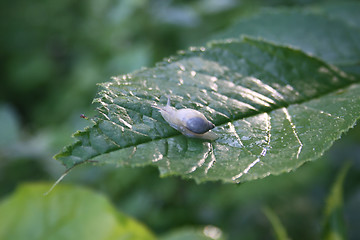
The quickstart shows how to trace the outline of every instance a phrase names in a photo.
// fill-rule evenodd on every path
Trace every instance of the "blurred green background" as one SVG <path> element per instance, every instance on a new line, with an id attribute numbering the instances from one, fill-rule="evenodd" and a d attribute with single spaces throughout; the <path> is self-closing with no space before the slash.
<path id="1" fill-rule="evenodd" d="M 51 157 L 63 147 L 72 142 L 71 134 L 87 125 L 87 121 L 78 117 L 83 113 L 89 116 L 94 115 L 94 106 L 90 105 L 97 91 L 96 83 L 107 81 L 113 76 L 130 72 L 143 67 L 151 67 L 158 61 L 190 46 L 203 44 L 215 34 L 224 30 L 239 17 L 251 15 L 263 7 L 301 7 L 321 1 L 299 0 L 242 1 L 230 0 L 163 1 L 131 0 L 75 0 L 49 1 L 2 0 L 0 4 L 0 79 L 0 198 L 10 194 L 20 183 L 32 181 L 54 181 L 66 170 Z M 318 239 L 321 229 L 321 219 L 325 198 L 337 172 L 346 160 L 353 164 L 345 183 L 345 213 L 350 240 L 360 235 L 360 229 L 356 227 L 360 220 L 360 127 L 356 126 L 331 148 L 322 159 L 306 165 L 295 172 L 239 185 L 224 185 L 217 183 L 196 184 L 192 181 L 173 177 L 159 179 L 157 169 L 148 167 L 137 169 L 126 168 L 82 166 L 74 170 L 63 181 L 75 185 L 85 185 L 108 196 L 119 210 L 136 218 L 160 235 L 173 229 L 189 226 L 201 226 L 209 224 L 217 226 L 231 239 L 241 236 L 246 239 L 272 239 L 272 228 L 261 209 L 264 205 L 271 207 L 281 219 L 293 239 Z"/>

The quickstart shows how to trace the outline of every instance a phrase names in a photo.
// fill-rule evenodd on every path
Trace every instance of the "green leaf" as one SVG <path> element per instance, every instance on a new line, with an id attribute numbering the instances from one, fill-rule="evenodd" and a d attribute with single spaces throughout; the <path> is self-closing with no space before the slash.
<path id="1" fill-rule="evenodd" d="M 217 39 L 236 38 L 242 35 L 247 35 L 253 37 L 261 38 L 278 44 L 290 46 L 298 48 L 312 55 L 317 56 L 329 62 L 347 70 L 353 68 L 352 72 L 360 71 L 360 29 L 341 20 L 327 17 L 327 16 L 301 10 L 281 10 L 267 9 L 259 14 L 247 19 L 242 19 L 223 33 L 214 37 Z M 355 11 L 360 12 L 359 4 Z"/>
<path id="2" fill-rule="evenodd" d="M 68 168 L 85 162 L 106 163 L 131 166 L 153 165 L 158 167 L 162 176 L 171 175 L 178 175 L 198 181 L 219 180 L 226 182 L 238 182 L 256 179 L 293 170 L 307 161 L 315 160 L 323 154 L 342 133 L 354 125 L 360 114 L 360 85 L 356 81 L 334 67 L 294 49 L 277 46 L 267 42 L 245 38 L 240 41 L 236 40 L 210 43 L 206 48 L 193 49 L 182 53 L 150 69 L 146 69 L 130 74 L 114 78 L 111 82 L 104 83 L 95 102 L 100 104 L 98 116 L 94 120 L 94 125 L 74 135 L 78 141 L 54 157 Z M 171 97 L 171 102 L 177 109 L 186 107 L 195 109 L 205 114 L 217 127 L 213 131 L 220 137 L 212 142 L 185 137 L 170 126 L 153 106 L 166 104 L 167 96 Z"/>
<path id="3" fill-rule="evenodd" d="M 345 222 L 343 214 L 343 188 L 345 177 L 350 167 L 350 164 L 346 164 L 342 169 L 336 179 L 333 185 L 330 193 L 327 199 L 325 209 L 324 218 L 323 239 L 328 240 L 342 240 L 347 239 L 346 234 Z"/>
<path id="4" fill-rule="evenodd" d="M 80 239 L 95 240 L 102 239 L 106 240 L 117 239 L 122 239 L 126 240 L 135 239 L 155 239 L 151 233 L 144 227 L 132 219 L 116 211 L 115 209 L 104 196 L 79 187 L 66 186 L 60 185 L 52 192 L 46 196 L 43 195 L 51 186 L 47 184 L 27 184 L 18 188 L 15 193 L 0 203 L 0 239 L 33 240 L 43 239 L 52 240 L 61 239 L 76 240 Z"/>
<path id="5" fill-rule="evenodd" d="M 276 239 L 281 240 L 286 240 L 290 239 L 287 234 L 285 227 L 282 224 L 280 220 L 276 214 L 269 208 L 264 208 L 264 210 L 263 210 L 266 216 L 272 225 L 273 228 L 275 233 Z"/>
<path id="6" fill-rule="evenodd" d="M 315 5 L 311 7 L 312 11 L 315 11 L 320 13 L 325 14 L 329 17 L 333 18 L 340 19 L 353 26 L 359 28 L 360 24 L 360 17 L 359 13 L 360 9 L 360 3 L 357 1 L 341 1 L 333 2 L 335 1 L 330 1 L 328 2 L 324 2 L 319 5 Z"/>
<path id="7" fill-rule="evenodd" d="M 171 232 L 164 235 L 164 236 L 160 237 L 160 240 L 190 240 L 188 239 L 195 240 L 219 240 L 224 239 L 222 235 L 223 235 L 221 230 L 216 227 L 212 226 L 206 226 L 202 229 L 186 228 L 178 230 L 175 230 Z"/>

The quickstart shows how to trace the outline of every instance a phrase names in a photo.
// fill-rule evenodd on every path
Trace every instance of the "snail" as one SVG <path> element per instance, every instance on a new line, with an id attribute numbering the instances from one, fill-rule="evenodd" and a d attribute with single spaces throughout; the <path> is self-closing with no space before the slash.
<path id="1" fill-rule="evenodd" d="M 179 131 L 184 135 L 189 137 L 205 139 L 206 140 L 213 140 L 217 139 L 217 135 L 209 130 L 215 127 L 213 123 L 206 119 L 204 115 L 198 111 L 191 109 L 184 108 L 179 110 L 175 108 L 170 105 L 170 98 L 168 98 L 167 105 L 163 107 L 154 107 L 159 109 L 161 114 L 165 120 L 170 126 Z"/>

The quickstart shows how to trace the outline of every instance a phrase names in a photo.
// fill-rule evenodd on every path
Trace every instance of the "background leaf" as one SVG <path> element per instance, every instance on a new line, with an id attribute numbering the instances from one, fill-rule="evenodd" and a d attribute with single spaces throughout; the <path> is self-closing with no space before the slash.
<path id="1" fill-rule="evenodd" d="M 347 237 L 343 209 L 343 187 L 345 178 L 348 171 L 350 167 L 350 164 L 346 164 L 342 169 L 338 175 L 333 185 L 330 193 L 327 199 L 325 208 L 324 219 L 323 235 L 323 239 L 330 240 L 340 240 L 347 239 Z"/>
<path id="2" fill-rule="evenodd" d="M 132 166 L 153 165 L 158 166 L 162 175 L 176 174 L 199 181 L 220 180 L 227 182 L 237 182 L 255 179 L 292 170 L 306 162 L 320 157 L 342 133 L 354 125 L 360 114 L 360 86 L 355 80 L 332 66 L 296 50 L 261 41 L 246 38 L 240 41 L 236 40 L 209 44 L 207 48 L 192 49 L 157 65 L 157 67 L 114 78 L 112 82 L 104 83 L 96 101 L 100 104 L 98 117 L 94 121 L 94 125 L 74 135 L 79 140 L 54 157 L 59 160 L 68 168 L 88 161 Z M 214 143 L 185 137 L 168 125 L 153 105 L 166 103 L 167 96 L 171 96 L 172 104 L 179 108 L 187 107 L 196 109 L 204 113 L 218 127 L 213 130 L 220 136 Z"/>
<path id="3" fill-rule="evenodd" d="M 288 236 L 285 228 L 281 222 L 278 216 L 269 208 L 265 207 L 263 210 L 264 213 L 270 222 L 273 228 L 277 240 L 289 240 L 290 238 Z"/>
<path id="4" fill-rule="evenodd" d="M 310 7 L 311 10 L 320 13 L 327 15 L 329 17 L 333 18 L 340 19 L 353 26 L 359 28 L 360 24 L 360 16 L 358 13 L 360 9 L 360 3 L 357 1 L 329 1 L 327 2 L 323 2 Z"/>
<path id="5" fill-rule="evenodd" d="M 246 35 L 263 39 L 279 44 L 295 47 L 300 49 L 308 53 L 319 57 L 327 61 L 353 73 L 360 73 L 360 30 L 359 26 L 343 20 L 344 16 L 344 12 L 351 15 L 348 10 L 349 6 L 336 3 L 332 5 L 328 5 L 328 9 L 321 8 L 323 15 L 320 10 L 306 11 L 307 10 L 271 9 L 263 10 L 261 13 L 249 18 L 241 19 L 231 27 L 224 32 L 216 36 L 215 39 L 233 38 L 237 38 L 242 35 Z M 335 15 L 331 7 L 336 7 L 339 4 L 344 8 Z M 360 4 L 352 4 L 353 11 L 360 12 Z"/>
<path id="6" fill-rule="evenodd" d="M 190 240 L 188 239 L 195 240 L 219 240 L 224 239 L 221 230 L 213 226 L 206 226 L 202 229 L 189 228 L 185 228 L 173 231 L 164 235 L 159 239 L 161 240 Z"/>
<path id="7" fill-rule="evenodd" d="M 104 196 L 92 192 L 83 188 L 59 185 L 51 194 L 44 196 L 44 194 L 49 188 L 50 184 L 27 184 L 22 186 L 12 195 L 0 203 L 0 239 L 34 240 L 41 239 L 50 239 L 54 240 L 59 239 L 102 239 L 106 240 L 119 239 L 150 239 L 155 239 L 153 235 L 144 227 L 132 219 L 116 211 L 115 209 Z"/>

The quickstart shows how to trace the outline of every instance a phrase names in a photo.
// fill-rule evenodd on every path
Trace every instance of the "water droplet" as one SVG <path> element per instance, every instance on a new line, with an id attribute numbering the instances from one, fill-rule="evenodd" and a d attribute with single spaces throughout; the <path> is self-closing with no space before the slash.
<path id="1" fill-rule="evenodd" d="M 249 140 L 252 138 L 247 136 L 243 136 L 242 135 L 241 140 L 246 140 L 244 141 Z"/>

